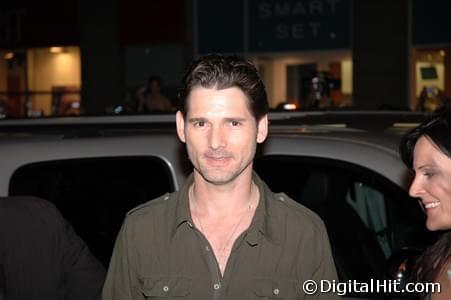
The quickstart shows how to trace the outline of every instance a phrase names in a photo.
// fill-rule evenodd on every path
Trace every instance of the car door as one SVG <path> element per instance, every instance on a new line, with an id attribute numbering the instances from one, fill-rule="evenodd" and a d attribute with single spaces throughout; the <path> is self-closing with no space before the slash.
<path id="1" fill-rule="evenodd" d="M 374 171 L 350 162 L 327 158 L 293 155 L 278 155 L 272 154 L 263 156 L 255 160 L 255 170 L 274 192 L 284 192 L 293 199 L 317 213 L 323 220 L 327 229 L 336 266 L 341 281 L 356 280 L 364 283 L 372 278 L 379 279 L 389 278 L 391 269 L 390 262 L 404 249 L 421 249 L 430 242 L 430 237 L 424 226 L 424 217 L 417 202 L 409 197 L 404 190 Z M 346 296 L 364 297 L 363 294 L 350 295 Z"/>

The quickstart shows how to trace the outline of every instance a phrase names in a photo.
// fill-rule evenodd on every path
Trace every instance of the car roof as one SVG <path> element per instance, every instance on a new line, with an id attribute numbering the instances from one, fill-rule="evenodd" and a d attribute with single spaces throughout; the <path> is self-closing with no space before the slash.
<path id="1" fill-rule="evenodd" d="M 284 136 L 288 137 L 313 136 L 341 139 L 369 143 L 377 147 L 385 147 L 397 152 L 400 138 L 403 134 L 420 123 L 429 116 L 425 113 L 420 113 L 404 111 L 307 111 L 303 112 L 269 112 L 270 136 Z M 85 137 L 98 137 L 147 134 L 175 134 L 175 114 L 160 114 L 156 115 L 130 115 L 65 117 L 29 119 L 5 119 L 0 121 L 0 143 L 5 140 L 12 141 L 26 140 L 61 139 Z"/>
<path id="2" fill-rule="evenodd" d="M 380 131 L 392 128 L 413 127 L 428 117 L 428 114 L 419 112 L 399 111 L 306 111 L 304 112 L 269 112 L 270 125 L 279 127 L 318 126 L 326 126 L 329 128 L 342 128 L 359 129 L 367 131 Z M 6 119 L 0 120 L 0 132 L 7 130 L 15 130 L 32 129 L 36 131 L 93 127 L 106 129 L 123 128 L 135 129 L 142 128 L 173 128 L 175 121 L 175 114 L 168 114 L 142 115 L 87 116 L 65 117 L 31 118 L 21 119 Z"/>
<path id="3" fill-rule="evenodd" d="M 8 167 L 10 173 L 18 166 L 42 160 L 66 159 L 89 156 L 93 157 L 108 156 L 136 156 L 155 155 L 167 159 L 168 163 L 175 163 L 171 166 L 179 184 L 184 178 L 176 162 L 177 151 L 171 149 L 180 146 L 175 133 L 175 114 L 154 116 L 148 115 L 97 117 L 53 118 L 18 120 L 0 120 L 0 153 L 3 157 L 2 162 L 4 168 Z M 425 114 L 390 112 L 333 112 L 285 113 L 270 113 L 270 137 L 264 146 L 266 155 L 298 155 L 325 158 L 350 162 L 360 165 L 381 174 L 400 186 L 406 187 L 405 168 L 399 159 L 398 150 L 399 141 L 402 134 L 426 118 Z M 7 178 L 2 178 L 0 185 L 6 185 Z"/>

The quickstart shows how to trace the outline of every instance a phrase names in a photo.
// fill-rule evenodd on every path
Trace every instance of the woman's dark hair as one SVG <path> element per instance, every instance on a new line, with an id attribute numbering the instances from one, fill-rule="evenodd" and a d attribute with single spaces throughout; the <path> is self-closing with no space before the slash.
<path id="1" fill-rule="evenodd" d="M 443 153 L 451 159 L 451 111 L 445 111 L 434 115 L 403 136 L 400 145 L 400 154 L 403 161 L 410 169 L 413 169 L 413 156 L 416 143 L 420 137 L 425 136 Z M 418 259 L 414 267 L 413 280 L 419 282 L 432 282 L 436 280 L 443 267 L 451 256 L 451 231 L 448 230 L 441 233 L 439 240 L 427 249 Z"/>
<path id="2" fill-rule="evenodd" d="M 234 87 L 238 88 L 247 96 L 250 111 L 257 121 L 268 112 L 268 102 L 265 87 L 255 66 L 250 62 L 241 57 L 235 56 L 226 56 L 218 54 L 211 54 L 200 58 L 194 62 L 189 68 L 183 79 L 183 88 L 179 95 L 180 100 L 179 109 L 185 116 L 189 107 L 187 100 L 188 97 L 193 88 L 197 87 L 210 88 L 214 88 L 219 90 Z"/>
<path id="3" fill-rule="evenodd" d="M 431 246 L 426 249 L 418 258 L 414 266 L 413 280 L 417 282 L 434 282 L 437 278 L 443 267 L 451 256 L 451 231 L 448 230 L 443 232 L 438 240 Z"/>
<path id="4" fill-rule="evenodd" d="M 402 137 L 400 145 L 400 154 L 403 161 L 411 170 L 413 167 L 413 154 L 415 146 L 419 138 L 426 135 L 438 148 L 442 152 L 446 155 L 451 158 L 451 111 L 444 111 L 444 112 L 434 115 L 413 129 Z"/>

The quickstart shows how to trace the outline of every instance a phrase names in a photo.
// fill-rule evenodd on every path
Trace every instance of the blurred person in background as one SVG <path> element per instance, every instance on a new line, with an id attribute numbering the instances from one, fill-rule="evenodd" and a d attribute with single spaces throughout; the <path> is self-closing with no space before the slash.
<path id="1" fill-rule="evenodd" d="M 170 99 L 161 93 L 161 87 L 162 83 L 160 78 L 156 76 L 150 76 L 147 83 L 146 87 L 139 89 L 137 93 L 138 103 L 138 112 L 173 112 L 174 108 L 172 104 Z"/>
<path id="2" fill-rule="evenodd" d="M 451 109 L 451 101 L 446 96 L 443 91 L 436 87 L 423 87 L 422 89 L 415 108 L 415 111 L 428 112 L 438 112 Z"/>
<path id="3" fill-rule="evenodd" d="M 437 242 L 427 249 L 417 260 L 414 280 L 418 282 L 439 282 L 441 287 L 441 293 L 435 293 L 424 295 L 425 299 L 438 300 L 451 299 L 451 111 L 444 111 L 419 125 L 403 137 L 400 146 L 400 153 L 404 163 L 416 174 L 409 190 L 411 197 L 419 198 L 427 216 L 426 226 L 429 230 L 440 232 L 440 237 Z"/>
<path id="4" fill-rule="evenodd" d="M 8 108 L 7 101 L 3 99 L 0 99 L 0 119 L 2 118 L 6 118 L 8 115 Z M 1 297 L 0 299 L 1 300 Z"/>
<path id="5" fill-rule="evenodd" d="M 0 300 L 22 300 L 26 299 L 41 300 L 84 300 L 99 299 L 105 276 L 105 270 L 103 266 L 90 252 L 87 246 L 63 217 L 54 205 L 45 200 L 33 197 L 0 197 Z"/>

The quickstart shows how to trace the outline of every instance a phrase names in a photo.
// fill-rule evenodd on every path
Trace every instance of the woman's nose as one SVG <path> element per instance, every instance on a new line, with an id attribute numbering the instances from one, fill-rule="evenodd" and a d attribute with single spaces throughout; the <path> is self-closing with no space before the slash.
<path id="1" fill-rule="evenodd" d="M 422 193 L 423 189 L 422 184 L 420 178 L 417 177 L 419 176 L 415 176 L 413 180 L 409 189 L 409 195 L 412 197 L 420 197 L 420 196 Z"/>

